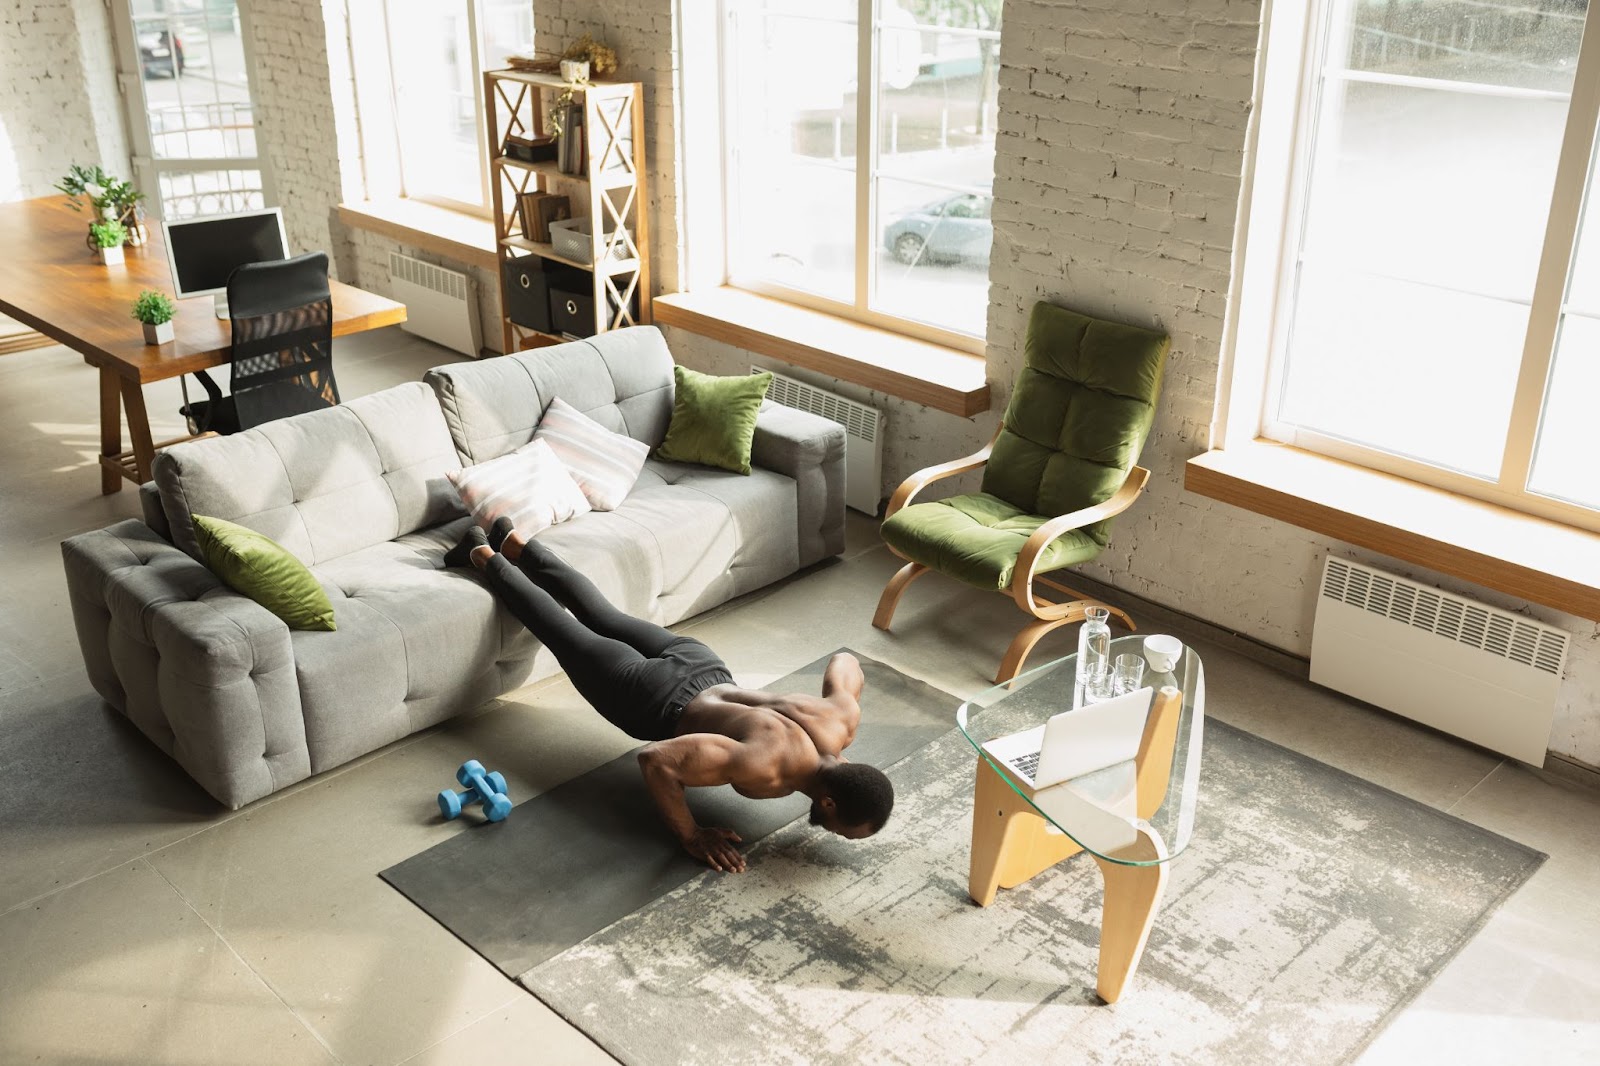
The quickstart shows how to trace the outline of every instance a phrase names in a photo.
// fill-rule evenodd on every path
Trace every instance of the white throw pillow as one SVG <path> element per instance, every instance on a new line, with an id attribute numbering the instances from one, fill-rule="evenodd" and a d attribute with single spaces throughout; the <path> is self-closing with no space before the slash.
<path id="1" fill-rule="evenodd" d="M 593 509 L 565 467 L 548 446 L 536 440 L 524 448 L 484 463 L 458 470 L 447 475 L 478 523 L 486 530 L 501 516 L 508 516 L 517 530 L 527 537 Z"/>
<path id="2" fill-rule="evenodd" d="M 611 431 L 557 396 L 548 406 L 528 448 L 543 441 L 563 464 L 595 510 L 615 510 L 635 485 L 649 453 L 649 446 L 628 436 Z"/>

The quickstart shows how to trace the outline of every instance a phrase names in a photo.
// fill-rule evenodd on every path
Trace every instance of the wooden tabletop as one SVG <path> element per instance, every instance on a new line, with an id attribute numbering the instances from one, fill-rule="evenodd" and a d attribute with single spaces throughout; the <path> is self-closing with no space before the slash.
<path id="1" fill-rule="evenodd" d="M 149 240 L 140 247 L 125 246 L 125 265 L 101 266 L 85 245 L 88 216 L 70 209 L 61 195 L 0 205 L 0 311 L 81 353 L 88 362 L 134 382 L 151 382 L 227 363 L 231 333 L 228 321 L 216 319 L 211 296 L 178 300 L 174 341 L 158 346 L 145 344 L 140 324 L 130 316 L 131 307 L 140 292 L 149 288 L 172 295 L 174 291 L 159 223 L 150 226 Z M 334 336 L 338 336 L 405 322 L 404 304 L 331 280 Z"/>

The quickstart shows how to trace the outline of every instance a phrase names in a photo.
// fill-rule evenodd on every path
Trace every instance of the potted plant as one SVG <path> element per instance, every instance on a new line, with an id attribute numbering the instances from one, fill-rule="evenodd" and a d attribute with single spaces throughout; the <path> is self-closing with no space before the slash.
<path id="1" fill-rule="evenodd" d="M 139 246 L 147 237 L 142 202 L 145 196 L 126 181 L 107 174 L 98 166 L 90 168 L 74 163 L 66 174 L 54 187 L 67 194 L 68 206 L 77 211 L 84 210 L 86 200 L 95 219 L 114 220 L 121 222 L 125 230 L 125 242 Z M 92 237 L 87 242 L 90 248 L 96 247 Z"/>
<path id="2" fill-rule="evenodd" d="M 100 262 L 106 265 L 119 265 L 125 262 L 122 246 L 126 239 L 127 233 L 122 223 L 114 219 L 91 221 L 89 228 L 89 236 Z"/>
<path id="3" fill-rule="evenodd" d="M 568 81 L 587 81 L 590 74 L 600 77 L 616 72 L 619 60 L 614 49 L 594 39 L 591 34 L 585 33 L 563 51 L 561 58 L 564 62 L 561 66 L 563 78 Z M 578 76 L 568 76 L 569 69 Z M 575 64 L 571 68 L 568 63 Z"/>
<path id="4" fill-rule="evenodd" d="M 162 292 L 146 290 L 141 292 L 132 308 L 132 317 L 141 322 L 146 343 L 160 345 L 174 340 L 173 318 L 175 313 L 175 305 L 172 299 Z"/>

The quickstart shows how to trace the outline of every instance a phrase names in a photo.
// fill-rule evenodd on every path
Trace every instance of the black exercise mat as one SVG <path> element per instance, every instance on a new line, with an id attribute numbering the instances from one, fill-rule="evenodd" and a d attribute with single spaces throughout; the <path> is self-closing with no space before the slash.
<path id="1" fill-rule="evenodd" d="M 380 876 L 511 978 L 518 976 L 708 870 L 686 854 L 663 827 L 641 779 L 635 755 L 629 753 L 520 804 L 506 822 L 461 834 L 382 872 Z M 957 698 L 857 653 L 866 678 L 862 721 L 848 757 L 885 768 L 953 729 Z M 750 800 L 725 787 L 689 790 L 689 806 L 701 824 L 732 827 L 747 846 L 809 812 L 810 799 L 800 794 L 776 800 Z M 770 691 L 818 693 L 827 656 L 767 686 Z"/>

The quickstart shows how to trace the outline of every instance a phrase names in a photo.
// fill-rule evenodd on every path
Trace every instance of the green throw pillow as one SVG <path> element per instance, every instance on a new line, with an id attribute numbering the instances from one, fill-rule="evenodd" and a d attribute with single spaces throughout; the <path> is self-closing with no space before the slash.
<path id="1" fill-rule="evenodd" d="M 331 603 L 317 580 L 303 564 L 284 548 L 263 534 L 226 520 L 196 515 L 193 519 L 195 534 L 202 557 L 212 572 L 231 588 L 255 601 L 283 620 L 291 629 L 332 631 L 336 629 Z"/>
<path id="2" fill-rule="evenodd" d="M 733 377 L 720 377 L 702 374 L 680 366 L 674 366 L 675 392 L 674 407 L 666 437 L 657 450 L 657 457 L 664 460 L 699 463 L 749 475 L 752 444 L 758 413 L 772 378 L 769 372 Z"/>

